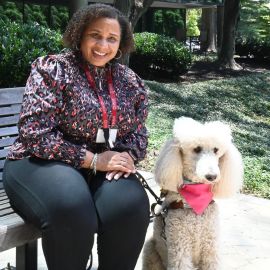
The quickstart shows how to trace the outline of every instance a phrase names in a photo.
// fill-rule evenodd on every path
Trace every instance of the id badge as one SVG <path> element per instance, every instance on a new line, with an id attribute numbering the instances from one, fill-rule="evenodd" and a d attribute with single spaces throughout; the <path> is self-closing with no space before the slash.
<path id="1" fill-rule="evenodd" d="M 109 132 L 109 143 L 111 148 L 113 148 L 113 144 L 116 140 L 117 133 L 118 129 L 111 129 L 110 127 Z M 97 143 L 103 143 L 107 142 L 105 140 L 104 133 L 103 129 L 99 128 L 97 133 L 96 142 Z"/>

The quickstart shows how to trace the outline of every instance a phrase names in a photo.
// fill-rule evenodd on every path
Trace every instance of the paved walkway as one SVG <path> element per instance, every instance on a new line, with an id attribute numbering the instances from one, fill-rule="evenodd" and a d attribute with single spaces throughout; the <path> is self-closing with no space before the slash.
<path id="1" fill-rule="evenodd" d="M 241 194 L 231 199 L 217 201 L 220 206 L 221 246 L 222 270 L 270 270 L 270 200 L 263 199 Z M 3 269 L 9 261 L 13 265 L 15 265 L 15 249 L 12 249 L 5 252 L 0 253 L 0 269 Z M 143 173 L 151 188 L 153 188 L 158 194 L 159 190 L 153 179 L 152 174 L 148 173 Z M 47 270 L 39 240 L 39 266 L 38 270 Z M 97 257 L 95 252 L 94 259 L 93 270 L 97 270 Z M 141 258 L 140 256 L 135 270 L 141 270 Z M 148 239 L 151 235 L 152 231 L 152 224 L 150 223 L 147 235 Z M 149 196 L 151 201 L 153 201 L 152 196 Z"/>

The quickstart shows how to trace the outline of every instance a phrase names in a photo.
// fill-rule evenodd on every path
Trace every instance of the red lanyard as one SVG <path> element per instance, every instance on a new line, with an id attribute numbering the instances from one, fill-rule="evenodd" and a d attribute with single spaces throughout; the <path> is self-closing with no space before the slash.
<path id="1" fill-rule="evenodd" d="M 98 90 L 96 86 L 95 80 L 93 78 L 87 65 L 84 65 L 84 70 L 89 84 L 91 88 L 93 88 L 97 95 L 101 106 L 102 112 L 103 128 L 109 128 L 108 119 L 108 115 L 103 98 L 98 94 Z M 116 97 L 113 85 L 112 77 L 110 68 L 109 70 L 108 68 L 107 75 L 108 87 L 112 104 L 112 121 L 111 128 L 116 126 L 117 120 L 117 104 Z"/>

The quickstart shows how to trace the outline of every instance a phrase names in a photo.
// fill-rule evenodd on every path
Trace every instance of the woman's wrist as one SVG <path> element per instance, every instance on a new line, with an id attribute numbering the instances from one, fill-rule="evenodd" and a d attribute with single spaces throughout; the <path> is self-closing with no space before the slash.
<path id="1" fill-rule="evenodd" d="M 89 169 L 93 160 L 94 156 L 94 153 L 90 152 L 91 151 L 86 150 L 86 153 L 83 165 L 82 164 L 82 168 L 84 168 Z"/>

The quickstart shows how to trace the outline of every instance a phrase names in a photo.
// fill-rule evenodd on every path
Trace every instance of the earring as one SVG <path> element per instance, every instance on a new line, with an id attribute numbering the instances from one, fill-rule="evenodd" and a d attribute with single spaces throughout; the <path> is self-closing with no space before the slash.
<path id="1" fill-rule="evenodd" d="M 114 58 L 117 59 L 117 60 L 121 58 L 122 57 L 122 53 L 120 49 L 118 49 L 119 55 L 120 56 Z"/>

